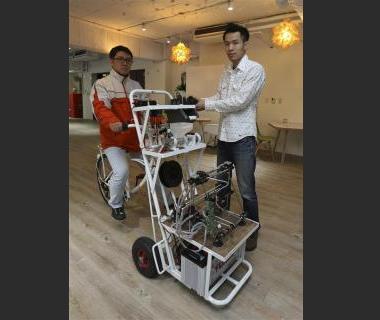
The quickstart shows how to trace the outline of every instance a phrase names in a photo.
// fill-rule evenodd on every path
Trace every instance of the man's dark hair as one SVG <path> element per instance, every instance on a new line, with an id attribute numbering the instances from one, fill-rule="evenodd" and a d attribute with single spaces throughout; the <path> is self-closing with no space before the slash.
<path id="1" fill-rule="evenodd" d="M 249 40 L 249 33 L 248 29 L 243 26 L 233 23 L 229 23 L 226 27 L 225 31 L 223 35 L 223 42 L 225 39 L 225 37 L 227 33 L 231 33 L 240 32 L 241 37 L 244 43 L 245 42 Z"/>
<path id="2" fill-rule="evenodd" d="M 112 59 L 114 58 L 119 51 L 122 51 L 129 55 L 133 58 L 133 55 L 129 48 L 128 48 L 124 46 L 119 45 L 111 49 L 109 53 L 109 58 Z"/>

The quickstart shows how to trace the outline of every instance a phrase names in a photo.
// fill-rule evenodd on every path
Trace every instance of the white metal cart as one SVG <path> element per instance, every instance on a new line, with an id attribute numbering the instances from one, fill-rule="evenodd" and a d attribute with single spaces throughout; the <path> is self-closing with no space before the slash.
<path id="1" fill-rule="evenodd" d="M 204 181 L 213 180 L 218 181 L 218 172 L 224 168 L 231 169 L 228 165 L 206 173 L 198 170 L 206 144 L 202 142 L 192 140 L 191 144 L 184 143 L 178 148 L 178 140 L 183 137 L 172 136 L 170 140 L 158 137 L 159 128 L 152 134 L 150 119 L 151 113 L 164 112 L 168 113 L 176 110 L 191 121 L 196 119 L 195 105 L 171 104 L 160 104 L 149 105 L 149 95 L 165 95 L 173 101 L 171 94 L 166 91 L 137 89 L 132 91 L 129 96 L 131 103 L 134 125 L 129 125 L 136 129 L 144 163 L 154 240 L 144 237 L 137 239 L 133 245 L 132 253 L 135 264 L 140 273 L 147 277 L 155 277 L 160 274 L 167 272 L 179 281 L 215 305 L 226 305 L 232 300 L 252 273 L 252 265 L 244 258 L 245 252 L 245 244 L 248 237 L 258 229 L 258 223 L 218 206 L 211 209 L 219 214 L 212 216 L 214 220 L 205 215 L 206 209 L 201 202 L 211 195 L 215 195 L 217 190 L 224 186 L 221 182 L 210 192 L 206 194 L 199 194 L 197 187 Z M 160 175 L 160 169 L 165 160 L 176 158 L 180 156 L 183 160 L 182 168 L 186 171 L 177 189 L 177 195 L 172 188 L 167 188 L 161 180 Z M 228 280 L 234 287 L 222 300 L 215 297 L 215 293 Z M 216 238 L 209 235 L 210 230 L 214 230 L 224 237 L 221 244 L 216 245 Z M 144 95 L 147 99 L 146 105 L 139 104 L 133 98 L 137 95 Z M 198 152 L 195 165 L 191 165 L 188 156 L 190 152 Z M 244 272 L 239 279 L 235 279 L 232 274 L 241 265 Z M 155 220 L 158 224 L 161 237 L 157 239 Z M 195 199 L 204 211 L 200 212 L 194 204 Z M 217 230 L 223 226 L 228 231 L 227 235 Z M 198 216 L 206 219 L 191 224 Z M 185 225 L 189 225 L 187 231 L 183 231 Z M 168 122 L 167 129 L 170 133 L 170 122 Z"/>

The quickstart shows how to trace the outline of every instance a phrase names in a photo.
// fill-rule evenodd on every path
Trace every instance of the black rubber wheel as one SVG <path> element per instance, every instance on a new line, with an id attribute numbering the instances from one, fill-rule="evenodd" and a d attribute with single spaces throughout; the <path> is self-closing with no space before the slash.
<path id="1" fill-rule="evenodd" d="M 181 166 L 177 161 L 173 160 L 168 160 L 170 161 L 164 161 L 161 165 L 159 169 L 159 177 L 162 184 L 168 188 L 177 187 L 181 183 L 183 178 L 183 174 Z"/>
<path id="2" fill-rule="evenodd" d="M 98 157 L 97 162 L 96 160 L 96 165 L 97 183 L 101 194 L 103 199 L 107 205 L 110 197 L 109 188 L 107 184 L 112 174 L 112 169 L 105 154 L 103 154 L 102 157 Z M 103 166 L 103 162 L 104 164 L 104 169 Z"/>
<path id="3" fill-rule="evenodd" d="M 156 243 L 153 240 L 147 237 L 139 237 L 134 243 L 132 249 L 132 254 L 133 260 L 138 271 L 144 276 L 148 278 L 154 278 L 158 276 L 158 273 L 154 262 L 152 246 Z M 161 262 L 158 250 L 156 250 L 156 255 L 159 268 L 161 268 Z"/>

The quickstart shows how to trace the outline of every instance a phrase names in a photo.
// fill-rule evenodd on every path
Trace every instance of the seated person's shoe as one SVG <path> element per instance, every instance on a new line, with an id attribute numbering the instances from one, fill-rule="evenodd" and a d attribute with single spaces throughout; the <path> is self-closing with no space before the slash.
<path id="1" fill-rule="evenodd" d="M 257 245 L 258 235 L 258 231 L 256 231 L 247 239 L 246 244 L 246 251 L 252 251 L 256 249 Z"/>
<path id="2" fill-rule="evenodd" d="M 118 207 L 120 208 L 112 208 L 112 210 L 111 214 L 114 219 L 118 220 L 122 220 L 126 218 L 126 213 L 125 215 L 124 208 L 122 207 Z"/>

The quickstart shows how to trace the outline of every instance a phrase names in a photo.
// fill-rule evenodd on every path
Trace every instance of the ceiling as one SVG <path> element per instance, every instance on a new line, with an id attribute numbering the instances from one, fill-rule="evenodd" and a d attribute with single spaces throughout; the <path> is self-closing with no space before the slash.
<path id="1" fill-rule="evenodd" d="M 233 22 L 243 23 L 260 18 L 270 17 L 287 13 L 293 13 L 297 11 L 285 0 L 233 0 L 234 11 L 227 10 L 229 0 L 69 0 L 69 13 L 70 17 L 136 36 L 161 41 L 165 41 L 167 37 L 180 35 L 185 38 L 187 34 L 191 36 L 196 28 Z M 146 31 L 142 31 L 142 23 L 145 23 Z"/>

